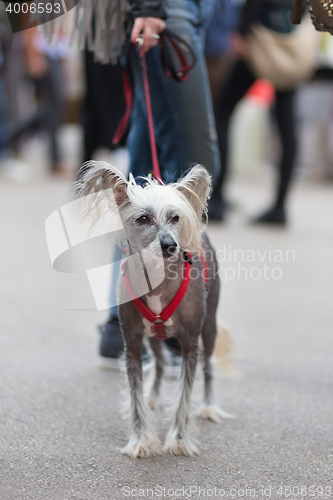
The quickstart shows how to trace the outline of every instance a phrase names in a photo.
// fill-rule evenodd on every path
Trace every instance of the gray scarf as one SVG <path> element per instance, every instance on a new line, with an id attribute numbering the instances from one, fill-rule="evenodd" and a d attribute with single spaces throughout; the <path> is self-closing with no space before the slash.
<path id="1" fill-rule="evenodd" d="M 71 45 L 77 46 L 82 50 L 87 47 L 89 51 L 94 52 L 95 60 L 105 64 L 116 64 L 126 39 L 125 26 L 128 11 L 126 0 L 81 0 L 76 8 L 76 19 L 71 41 Z M 50 28 L 50 23 L 43 23 L 39 26 L 48 44 L 55 46 L 57 43 L 59 33 L 61 29 L 64 16 L 62 16 L 53 20 Z M 39 18 L 39 22 L 43 20 Z"/>
<path id="2" fill-rule="evenodd" d="M 127 16 L 127 11 L 126 0 L 81 0 L 77 9 L 76 26 L 73 36 L 74 41 L 76 38 L 80 49 L 84 49 L 87 41 L 87 49 L 94 52 L 95 60 L 105 64 L 109 63 L 116 64 L 117 58 L 120 54 L 125 41 L 125 23 Z M 93 38 L 93 32 L 96 34 Z"/>

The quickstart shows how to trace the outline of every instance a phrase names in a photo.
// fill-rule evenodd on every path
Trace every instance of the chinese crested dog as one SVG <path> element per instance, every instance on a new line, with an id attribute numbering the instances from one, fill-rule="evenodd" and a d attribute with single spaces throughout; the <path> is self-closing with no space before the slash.
<path id="1" fill-rule="evenodd" d="M 212 372 L 211 359 L 217 334 L 216 312 L 220 286 L 215 253 L 203 229 L 202 218 L 211 190 L 211 178 L 204 167 L 196 165 L 177 183 L 164 185 L 150 178 L 142 178 L 142 184 L 137 184 L 132 176 L 128 182 L 118 170 L 104 163 L 91 162 L 83 166 L 81 178 L 78 184 L 80 197 L 90 198 L 89 209 L 94 219 L 98 219 L 103 211 L 103 201 L 107 200 L 107 209 L 116 212 L 123 230 L 127 257 L 123 264 L 118 286 L 119 319 L 126 346 L 126 363 L 131 399 L 131 433 L 129 441 L 123 452 L 132 457 L 147 457 L 161 453 L 162 447 L 155 431 L 152 410 L 159 395 L 163 370 L 163 339 L 175 336 L 181 347 L 182 357 L 181 389 L 178 397 L 173 424 L 167 435 L 163 450 L 172 454 L 192 456 L 198 453 L 197 444 L 190 431 L 191 395 L 198 357 L 199 339 L 201 335 L 204 379 L 204 400 L 196 415 L 217 422 L 230 416 L 215 405 L 212 392 Z M 156 359 L 155 379 L 148 399 L 144 398 L 141 359 L 143 335 L 148 336 L 149 342 Z"/>

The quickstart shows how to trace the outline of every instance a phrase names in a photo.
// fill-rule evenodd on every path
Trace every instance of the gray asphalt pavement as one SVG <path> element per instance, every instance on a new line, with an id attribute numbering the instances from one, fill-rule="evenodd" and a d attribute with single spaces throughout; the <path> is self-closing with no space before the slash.
<path id="1" fill-rule="evenodd" d="M 236 367 L 241 374 L 236 378 L 228 378 L 217 372 L 215 383 L 217 399 L 223 409 L 237 416 L 220 426 L 209 422 L 199 422 L 200 457 L 194 458 L 163 456 L 151 459 L 131 459 L 120 454 L 119 449 L 126 443 L 127 425 L 120 417 L 119 410 L 122 375 L 100 370 L 98 366 L 96 324 L 105 320 L 105 313 L 70 311 L 74 309 L 93 309 L 93 301 L 86 276 L 55 273 L 50 264 L 44 233 L 44 221 L 49 214 L 68 201 L 67 186 L 63 181 L 45 180 L 26 185 L 18 185 L 0 180 L 1 260 L 0 360 L 1 364 L 0 412 L 0 500 L 82 500 L 136 498 L 270 498 L 274 499 L 333 498 L 333 185 L 298 185 L 294 193 L 290 211 L 291 219 L 288 229 L 272 229 L 248 226 L 246 216 L 263 207 L 267 198 L 267 187 L 249 182 L 235 182 L 230 197 L 238 202 L 238 210 L 225 225 L 211 224 L 208 231 L 219 253 L 222 274 L 224 278 L 223 295 L 219 308 L 219 320 L 229 326 L 237 347 Z M 163 409 L 156 411 L 158 432 L 163 440 L 169 424 L 163 420 Z M 170 393 L 169 383 L 165 382 L 164 391 Z"/>

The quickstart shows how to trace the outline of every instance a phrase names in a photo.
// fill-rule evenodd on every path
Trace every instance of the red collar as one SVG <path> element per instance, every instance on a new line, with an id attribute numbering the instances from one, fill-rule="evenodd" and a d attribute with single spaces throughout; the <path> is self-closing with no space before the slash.
<path id="1" fill-rule="evenodd" d="M 121 268 L 123 272 L 125 286 L 129 296 L 133 303 L 139 311 L 149 322 L 153 323 L 156 336 L 156 338 L 163 340 L 167 338 L 164 324 L 171 316 L 175 311 L 181 302 L 186 293 L 190 280 L 190 270 L 192 262 L 190 253 L 184 252 L 185 259 L 183 277 L 181 284 L 175 295 L 169 303 L 160 314 L 157 315 L 150 310 L 136 294 L 132 286 L 127 268 L 125 268 L 126 260 L 122 263 Z M 208 290 L 208 285 L 207 268 L 203 253 L 200 252 L 201 257 L 204 267 L 204 277 L 207 290 Z"/>

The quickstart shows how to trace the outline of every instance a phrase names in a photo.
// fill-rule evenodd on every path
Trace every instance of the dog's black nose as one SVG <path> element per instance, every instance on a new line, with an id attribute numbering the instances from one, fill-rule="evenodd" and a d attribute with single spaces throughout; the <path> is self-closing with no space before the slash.
<path id="1" fill-rule="evenodd" d="M 170 236 L 166 236 L 162 238 L 161 238 L 160 242 L 161 244 L 161 248 L 164 255 L 169 255 L 169 256 L 175 253 L 177 249 L 177 244 L 175 240 Z"/>

